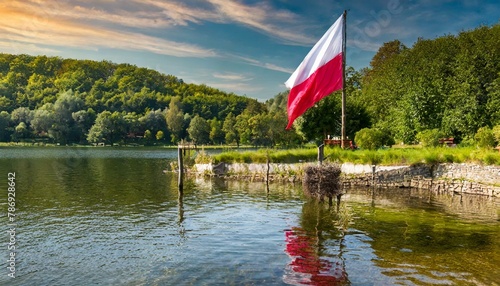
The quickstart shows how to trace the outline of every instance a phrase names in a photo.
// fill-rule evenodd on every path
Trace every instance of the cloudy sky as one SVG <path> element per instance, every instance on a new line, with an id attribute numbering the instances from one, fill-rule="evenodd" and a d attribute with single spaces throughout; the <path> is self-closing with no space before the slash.
<path id="1" fill-rule="evenodd" d="M 117 63 L 129 63 L 177 76 L 187 82 L 207 85 L 264 101 L 285 90 L 284 83 L 314 44 L 341 14 L 344 10 L 348 10 L 347 23 L 347 64 L 357 69 L 365 67 L 383 42 L 399 39 L 409 47 L 420 37 L 427 39 L 471 29 L 481 25 L 493 25 L 500 21 L 500 5 L 498 0 L 373 0 L 369 1 L 357 0 L 344 1 L 326 0 L 79 0 L 0 0 L 0 52 L 18 54 L 47 55 L 78 59 L 107 60 Z"/>

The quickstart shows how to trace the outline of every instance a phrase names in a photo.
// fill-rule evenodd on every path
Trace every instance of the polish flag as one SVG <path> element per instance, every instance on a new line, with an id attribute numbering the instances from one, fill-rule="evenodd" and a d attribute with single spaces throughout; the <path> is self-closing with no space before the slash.
<path id="1" fill-rule="evenodd" d="M 290 129 L 295 119 L 301 115 L 314 104 L 333 92 L 343 88 L 343 55 L 344 15 L 341 15 L 339 19 L 333 24 L 307 55 L 299 66 L 285 83 L 286 87 L 291 89 L 288 99 L 288 105 L 287 109 L 288 115 L 288 124 L 286 129 Z"/>

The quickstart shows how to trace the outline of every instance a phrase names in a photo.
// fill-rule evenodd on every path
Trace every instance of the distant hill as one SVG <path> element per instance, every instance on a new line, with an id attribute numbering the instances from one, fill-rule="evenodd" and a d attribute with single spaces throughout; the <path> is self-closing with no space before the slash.
<path id="1" fill-rule="evenodd" d="M 246 97 L 224 92 L 206 85 L 189 84 L 174 76 L 162 74 L 157 71 L 128 64 L 118 64 L 107 61 L 64 59 L 58 57 L 0 54 L 0 112 L 3 112 L 3 124 L 0 118 L 0 142 L 26 138 L 50 138 L 59 142 L 85 142 L 90 128 L 101 113 L 118 114 L 132 123 L 123 125 L 116 138 L 125 138 L 125 134 L 144 134 L 146 129 L 155 134 L 161 130 L 167 138 L 170 133 L 165 122 L 165 112 L 173 98 L 178 98 L 177 103 L 188 125 L 190 119 L 198 116 L 206 120 L 216 119 L 221 122 L 230 114 L 237 116 L 243 112 L 249 104 L 258 105 L 264 110 L 264 104 Z M 155 111 L 163 123 L 143 123 L 153 118 Z M 180 140 L 188 135 L 185 130 L 175 138 Z M 60 114 L 64 109 L 68 114 Z M 142 120 L 140 125 L 133 123 Z"/>

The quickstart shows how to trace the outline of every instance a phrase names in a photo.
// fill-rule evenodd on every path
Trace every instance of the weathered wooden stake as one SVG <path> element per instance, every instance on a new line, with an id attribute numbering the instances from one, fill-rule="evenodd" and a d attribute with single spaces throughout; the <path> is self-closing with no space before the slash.
<path id="1" fill-rule="evenodd" d="M 183 152 L 182 147 L 178 147 L 178 169 L 179 167 L 178 174 L 178 188 L 180 193 L 184 192 L 183 191 L 183 175 L 184 171 L 183 164 Z"/>
<path id="2" fill-rule="evenodd" d="M 321 165 L 322 165 L 323 159 L 324 161 L 324 144 L 320 144 L 322 145 L 318 146 L 318 164 Z"/>
<path id="3" fill-rule="evenodd" d="M 266 178 L 266 187 L 268 194 L 269 192 L 269 182 L 270 166 L 270 160 L 269 153 L 267 153 L 266 164 L 267 162 Z"/>
<path id="4" fill-rule="evenodd" d="M 372 186 L 375 186 L 375 179 L 376 165 L 372 165 Z"/>

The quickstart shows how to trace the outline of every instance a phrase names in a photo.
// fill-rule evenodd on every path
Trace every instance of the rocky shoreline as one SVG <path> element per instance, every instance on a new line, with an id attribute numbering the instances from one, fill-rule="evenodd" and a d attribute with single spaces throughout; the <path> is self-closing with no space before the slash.
<path id="1" fill-rule="evenodd" d="M 442 193 L 451 192 L 457 194 L 463 193 L 495 197 L 500 197 L 500 166 L 488 165 L 448 163 L 433 165 L 421 164 L 409 166 L 378 166 L 344 163 L 341 167 L 341 184 L 343 188 L 362 186 L 382 188 L 414 188 Z M 255 181 L 286 182 L 302 182 L 304 175 L 304 168 L 313 163 L 281 164 L 274 163 L 264 164 L 221 163 L 216 165 L 210 164 L 195 164 L 192 169 L 193 173 L 203 176 L 214 176 L 232 179 Z"/>

